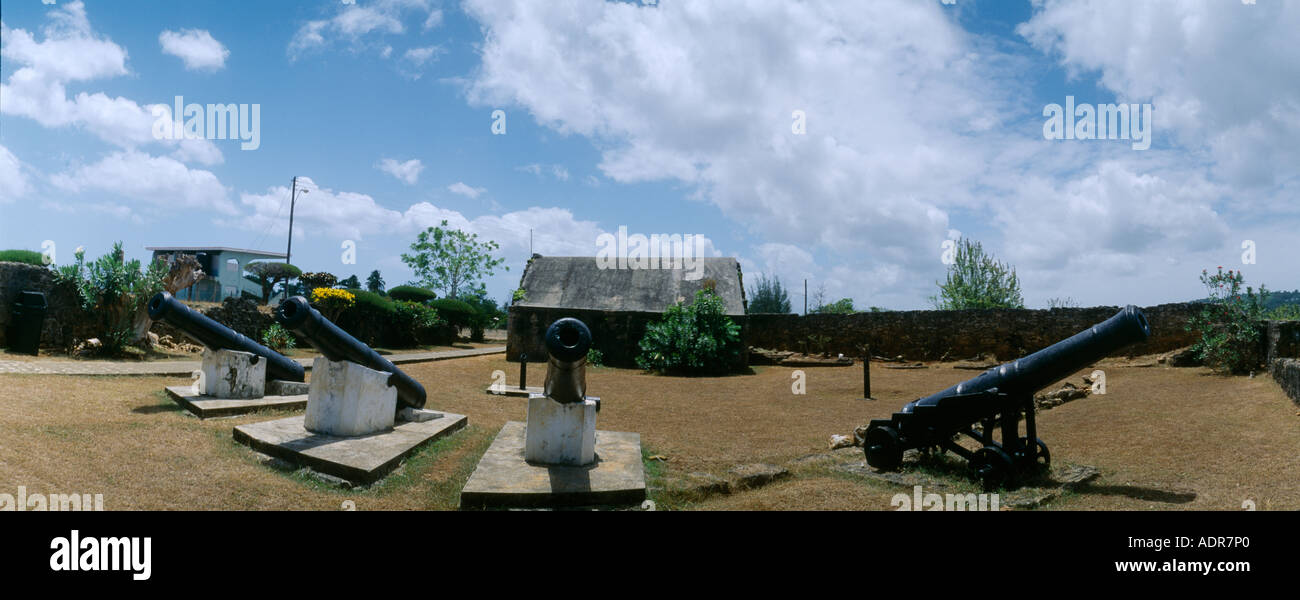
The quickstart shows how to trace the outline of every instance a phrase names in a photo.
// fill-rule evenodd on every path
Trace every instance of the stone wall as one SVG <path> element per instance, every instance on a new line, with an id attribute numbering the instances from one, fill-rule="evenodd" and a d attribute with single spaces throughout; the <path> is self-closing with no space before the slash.
<path id="1" fill-rule="evenodd" d="M 1007 361 L 1034 352 L 1073 335 L 1114 315 L 1120 307 L 1093 307 L 1089 308 L 1027 309 L 993 309 L 950 311 L 923 310 L 855 313 L 848 315 L 806 315 L 755 314 L 748 316 L 749 345 L 762 348 L 801 351 L 805 348 L 857 356 L 861 344 L 869 344 L 873 355 L 893 357 L 901 355 L 909 360 L 964 359 L 982 355 Z M 1141 355 L 1168 351 L 1194 343 L 1194 335 L 1184 329 L 1188 318 L 1201 307 L 1190 302 L 1142 308 L 1153 331 L 1149 341 L 1124 349 L 1126 355 Z M 813 335 L 824 336 L 826 340 L 808 340 Z"/>
<path id="2" fill-rule="evenodd" d="M 1265 326 L 1266 364 L 1271 365 L 1273 361 L 1279 358 L 1300 358 L 1300 321 L 1274 321 L 1267 321 Z"/>
<path id="3" fill-rule="evenodd" d="M 1300 406 L 1300 360 L 1292 358 L 1278 358 L 1271 361 L 1270 366 L 1270 373 L 1273 379 L 1280 385 L 1283 390 L 1296 404 Z"/>
<path id="4" fill-rule="evenodd" d="M 93 334 L 94 326 L 90 315 L 79 309 L 80 300 L 70 287 L 56 285 L 53 270 L 22 263 L 0 262 L 0 346 L 7 346 L 7 331 L 12 315 L 12 307 L 20 292 L 30 290 L 44 293 L 47 305 L 47 311 L 42 328 L 41 347 L 68 349 L 78 340 Z"/>

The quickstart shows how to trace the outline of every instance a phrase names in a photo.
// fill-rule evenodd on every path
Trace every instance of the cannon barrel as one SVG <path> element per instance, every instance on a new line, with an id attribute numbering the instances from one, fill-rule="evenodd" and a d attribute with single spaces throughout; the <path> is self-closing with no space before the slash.
<path id="1" fill-rule="evenodd" d="M 399 404 L 418 409 L 425 405 L 426 392 L 422 385 L 399 369 L 391 362 L 341 329 L 310 306 L 303 296 L 294 296 L 283 301 L 276 311 L 276 320 L 282 325 L 305 339 L 328 359 L 332 361 L 346 360 L 372 369 L 390 373 L 388 384 L 396 388 Z"/>
<path id="2" fill-rule="evenodd" d="M 226 349 L 251 353 L 267 360 L 266 376 L 268 380 L 304 381 L 304 367 L 297 362 L 254 341 L 249 338 L 186 306 L 166 291 L 158 292 L 150 301 L 147 312 L 152 320 L 162 320 L 175 327 L 195 341 L 212 350 Z"/>
<path id="3" fill-rule="evenodd" d="M 544 339 L 549 355 L 548 365 L 544 388 L 545 395 L 558 402 L 563 403 L 584 402 L 586 387 L 585 375 L 586 357 L 592 342 L 590 329 L 580 320 L 573 318 L 564 318 L 556 321 L 548 327 Z"/>
<path id="4" fill-rule="evenodd" d="M 908 403 L 901 411 L 908 414 L 918 406 L 937 405 L 940 400 L 953 396 L 983 392 L 996 388 L 1000 392 L 1010 394 L 1031 394 L 1132 343 L 1144 341 L 1150 336 L 1150 327 L 1142 311 L 1130 304 L 1110 318 L 1075 335 L 1022 358 L 990 369 L 971 379 L 924 398 Z"/>

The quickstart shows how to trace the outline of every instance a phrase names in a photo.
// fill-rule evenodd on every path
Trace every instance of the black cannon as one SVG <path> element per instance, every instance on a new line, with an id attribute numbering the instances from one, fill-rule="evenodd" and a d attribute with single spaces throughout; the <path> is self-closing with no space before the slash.
<path id="1" fill-rule="evenodd" d="M 150 301 L 147 309 L 152 320 L 163 320 L 178 329 L 188 337 L 214 351 L 225 349 L 252 353 L 267 360 L 266 380 L 304 381 L 304 367 L 297 362 L 254 341 L 249 338 L 186 306 L 165 290 L 156 294 Z"/>
<path id="2" fill-rule="evenodd" d="M 889 419 L 875 419 L 870 422 L 863 445 L 868 464 L 881 470 L 894 470 L 900 465 L 903 452 L 909 448 L 950 450 L 967 460 L 988 491 L 1002 485 L 1014 486 L 1019 472 L 1050 465 L 1049 449 L 1037 436 L 1034 415 L 1033 393 L 1129 344 L 1146 340 L 1150 334 L 1150 328 L 1141 310 L 1131 304 L 1109 319 L 1071 337 L 1018 360 L 989 369 L 978 376 L 937 393 L 908 403 Z M 957 437 L 963 433 L 983 446 L 973 452 L 958 444 Z M 1021 437 L 1019 423 L 1022 411 L 1025 419 L 1025 435 Z M 994 430 L 1001 426 L 1001 441 L 994 441 Z"/>
<path id="3" fill-rule="evenodd" d="M 547 373 L 544 386 L 544 395 L 560 403 L 584 402 L 586 389 L 585 371 L 587 354 L 592 344 L 591 330 L 580 320 L 573 318 L 561 318 L 548 327 L 544 339 L 549 355 Z"/>
<path id="4" fill-rule="evenodd" d="M 276 311 L 276 320 L 283 326 L 305 339 L 328 359 L 332 361 L 346 360 L 375 370 L 390 373 L 388 384 L 396 388 L 399 407 L 423 408 L 426 401 L 426 392 L 423 386 L 365 344 L 357 340 L 312 308 L 303 296 L 295 296 L 283 301 Z"/>

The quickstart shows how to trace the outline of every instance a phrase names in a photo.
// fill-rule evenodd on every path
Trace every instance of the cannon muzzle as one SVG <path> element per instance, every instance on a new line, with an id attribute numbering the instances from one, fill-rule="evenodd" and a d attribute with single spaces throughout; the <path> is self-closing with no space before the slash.
<path id="1" fill-rule="evenodd" d="M 544 394 L 557 402 L 564 403 L 584 402 L 586 387 L 585 375 L 586 357 L 592 342 L 590 329 L 580 320 L 573 318 L 563 318 L 553 323 L 547 330 L 544 338 L 549 355 L 547 374 L 544 387 Z"/>
<path id="2" fill-rule="evenodd" d="M 390 373 L 388 384 L 396 388 L 399 404 L 416 409 L 423 408 L 426 401 L 426 392 L 423 386 L 372 349 L 350 335 L 312 308 L 304 297 L 296 296 L 283 301 L 276 311 L 276 320 L 283 326 L 305 339 L 324 356 L 331 361 L 347 360 L 372 369 Z"/>
<path id="3" fill-rule="evenodd" d="M 297 362 L 256 342 L 249 338 L 186 306 L 165 290 L 156 294 L 149 302 L 148 311 L 151 319 L 164 321 L 178 329 L 188 337 L 214 351 L 225 349 L 252 353 L 267 360 L 266 376 L 268 380 L 304 381 L 304 367 Z"/>

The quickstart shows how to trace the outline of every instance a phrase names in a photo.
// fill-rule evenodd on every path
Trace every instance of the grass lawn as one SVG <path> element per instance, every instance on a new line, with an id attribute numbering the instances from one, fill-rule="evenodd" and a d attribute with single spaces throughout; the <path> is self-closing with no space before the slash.
<path id="1" fill-rule="evenodd" d="M 31 492 L 103 493 L 107 509 L 338 509 L 349 499 L 359 509 L 454 509 L 462 486 L 503 423 L 525 418 L 526 400 L 484 394 L 498 368 L 515 384 L 519 366 L 496 355 L 408 365 L 403 369 L 427 387 L 429 407 L 469 415 L 469 427 L 422 450 L 394 475 L 365 491 L 339 489 L 263 458 L 230 439 L 233 426 L 284 416 L 273 412 L 203 422 L 181 411 L 160 392 L 175 378 L 0 375 L 0 491 L 13 494 L 21 484 Z M 791 367 L 755 367 L 751 374 L 712 378 L 664 377 L 615 368 L 589 368 L 589 393 L 603 398 L 598 429 L 640 432 L 646 453 L 664 458 L 647 462 L 652 497 L 664 509 L 891 509 L 890 499 L 903 489 L 829 467 L 827 444 L 831 434 L 850 434 L 855 426 L 889 415 L 908 401 L 978 374 L 935 363 L 926 369 L 896 370 L 872 364 L 873 401 L 861 401 L 861 368 L 807 368 L 807 395 L 791 394 Z M 1259 509 L 1300 509 L 1300 413 L 1268 376 L 1224 378 L 1202 369 L 1139 368 L 1106 363 L 1107 392 L 1039 413 L 1039 431 L 1057 463 L 1085 464 L 1101 469 L 1101 478 L 1046 505 L 1050 509 L 1187 509 L 1240 510 L 1243 500 L 1254 500 Z M 760 462 L 786 466 L 792 477 L 754 490 L 692 500 L 675 488 L 689 472 L 723 475 L 735 465 Z M 926 468 L 962 487 L 974 485 L 933 466 Z M 535 364 L 529 377 L 539 383 L 544 375 Z M 1091 367 L 1069 378 L 1076 383 Z"/>

